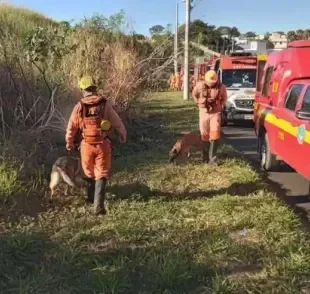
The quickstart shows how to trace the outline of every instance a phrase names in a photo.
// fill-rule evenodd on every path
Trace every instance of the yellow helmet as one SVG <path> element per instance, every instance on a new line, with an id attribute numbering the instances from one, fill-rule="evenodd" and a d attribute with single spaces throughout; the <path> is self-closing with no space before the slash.
<path id="1" fill-rule="evenodd" d="M 79 81 L 79 88 L 83 90 L 87 89 L 87 88 L 96 86 L 94 81 L 92 77 L 90 76 L 83 76 Z"/>
<path id="2" fill-rule="evenodd" d="M 209 70 L 205 75 L 205 81 L 211 83 L 216 83 L 218 81 L 218 77 L 217 73 L 213 70 Z"/>

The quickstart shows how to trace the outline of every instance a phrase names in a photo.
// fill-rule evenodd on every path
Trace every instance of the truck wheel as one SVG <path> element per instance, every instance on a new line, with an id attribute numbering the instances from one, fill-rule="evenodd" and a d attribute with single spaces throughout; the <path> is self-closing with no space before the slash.
<path id="1" fill-rule="evenodd" d="M 264 135 L 259 137 L 259 147 L 260 163 L 262 168 L 267 171 L 275 171 L 278 169 L 280 162 L 281 161 L 277 160 L 275 155 L 271 153 L 269 145 L 269 142 L 268 137 L 266 132 Z"/>

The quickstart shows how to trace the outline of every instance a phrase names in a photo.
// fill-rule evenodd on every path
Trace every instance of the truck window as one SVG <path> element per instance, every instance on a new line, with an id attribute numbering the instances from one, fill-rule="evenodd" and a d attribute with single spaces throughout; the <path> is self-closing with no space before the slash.
<path id="1" fill-rule="evenodd" d="M 257 75 L 256 90 L 260 92 L 261 90 L 261 84 L 263 76 L 263 73 L 266 62 L 265 60 L 262 60 L 258 62 L 257 71 Z"/>
<path id="2" fill-rule="evenodd" d="M 309 110 L 310 110 L 310 86 L 308 86 L 308 87 L 303 98 L 302 104 L 301 108 L 305 108 Z"/>
<path id="3" fill-rule="evenodd" d="M 298 99 L 303 89 L 303 86 L 305 85 L 299 84 L 293 84 L 289 89 L 286 96 L 285 104 L 285 108 L 286 108 L 292 111 L 295 111 L 296 105 L 298 101 Z"/>
<path id="4" fill-rule="evenodd" d="M 272 75 L 274 68 L 274 66 L 271 66 L 267 68 L 265 77 L 263 86 L 262 95 L 264 97 L 268 97 L 268 91 Z"/>
<path id="5" fill-rule="evenodd" d="M 225 69 L 223 70 L 222 71 L 222 83 L 228 88 L 255 88 L 256 84 L 256 69 Z"/>

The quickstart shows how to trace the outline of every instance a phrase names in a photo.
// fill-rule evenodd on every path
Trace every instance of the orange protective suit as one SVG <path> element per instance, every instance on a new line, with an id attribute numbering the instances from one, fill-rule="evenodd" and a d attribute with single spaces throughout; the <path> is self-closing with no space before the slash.
<path id="1" fill-rule="evenodd" d="M 193 90 L 196 84 L 195 76 L 193 74 L 190 78 L 190 91 L 194 91 Z"/>
<path id="2" fill-rule="evenodd" d="M 175 78 L 175 88 L 178 90 L 182 89 L 181 88 L 181 77 L 179 73 L 176 73 Z"/>
<path id="3" fill-rule="evenodd" d="M 102 138 L 101 142 L 93 143 L 89 143 L 85 142 L 85 133 L 83 136 L 84 125 L 84 121 L 81 114 L 82 112 L 82 106 L 79 102 L 74 108 L 71 114 L 68 124 L 65 137 L 68 149 L 72 149 L 73 147 L 75 136 L 78 130 L 82 130 L 82 140 L 80 148 L 81 156 L 81 164 L 86 177 L 96 180 L 109 177 L 111 166 L 111 143 L 107 137 L 106 139 L 107 133 L 102 133 Z M 102 111 L 102 119 L 110 121 L 112 128 L 118 132 L 122 141 L 126 141 L 127 133 L 123 122 L 113 108 L 110 102 L 106 100 L 105 104 Z M 88 105 L 96 105 L 104 98 L 97 96 L 87 96 L 80 101 Z"/>
<path id="4" fill-rule="evenodd" d="M 213 88 L 209 88 L 204 81 L 199 81 L 193 90 L 192 93 L 193 98 L 199 108 L 199 120 L 200 130 L 202 141 L 208 141 L 217 140 L 220 138 L 221 126 L 221 113 L 223 104 L 227 101 L 227 93 L 226 88 L 223 84 L 219 83 Z M 214 102 L 211 109 L 208 108 L 208 100 L 210 99 L 214 100 Z"/>
<path id="5" fill-rule="evenodd" d="M 169 81 L 170 85 L 170 89 L 174 89 L 175 85 L 175 78 L 173 74 L 171 74 Z"/>

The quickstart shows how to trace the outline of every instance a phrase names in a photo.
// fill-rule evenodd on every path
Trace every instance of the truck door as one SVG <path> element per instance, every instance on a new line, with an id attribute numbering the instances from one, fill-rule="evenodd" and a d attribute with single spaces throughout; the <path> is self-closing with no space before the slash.
<path id="1" fill-rule="evenodd" d="M 304 84 L 297 82 L 293 82 L 289 87 L 286 93 L 285 98 L 283 101 L 283 105 L 275 108 L 276 121 L 277 127 L 277 131 L 275 143 L 275 147 L 277 154 L 285 160 L 288 164 L 294 168 L 296 168 L 296 152 L 300 147 L 296 137 L 296 128 L 298 125 L 298 120 L 295 113 L 298 101 L 305 88 Z"/>
<path id="2" fill-rule="evenodd" d="M 256 81 L 255 104 L 254 102 L 254 115 L 253 119 L 255 123 L 256 122 L 258 118 L 258 113 L 257 115 L 258 107 L 258 103 L 262 101 L 261 100 L 260 97 L 263 95 L 261 95 L 263 83 L 264 69 L 265 68 L 266 60 L 258 60 L 257 68 Z M 266 73 L 266 78 L 264 79 L 268 80 L 268 84 L 270 82 L 271 76 L 273 69 L 273 67 L 269 67 Z M 268 94 L 264 93 L 265 95 L 263 96 L 268 96 Z M 266 92 L 266 88 L 265 91 L 263 92 Z"/>
<path id="3" fill-rule="evenodd" d="M 304 120 L 300 119 L 295 116 L 294 122 L 297 128 L 297 135 L 296 140 L 298 144 L 295 152 L 294 153 L 295 157 L 294 162 L 295 160 L 295 167 L 298 173 L 302 174 L 306 178 L 310 181 L 310 142 L 309 138 L 310 128 L 310 120 Z M 302 109 L 310 113 L 310 85 L 306 85 L 305 94 L 301 96 L 296 108 L 296 111 Z"/>

